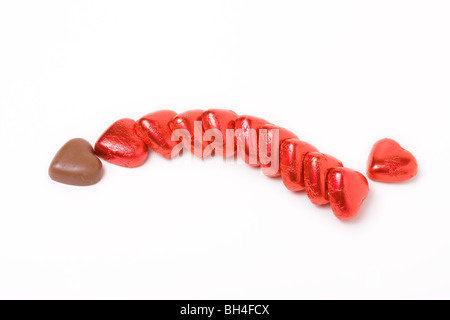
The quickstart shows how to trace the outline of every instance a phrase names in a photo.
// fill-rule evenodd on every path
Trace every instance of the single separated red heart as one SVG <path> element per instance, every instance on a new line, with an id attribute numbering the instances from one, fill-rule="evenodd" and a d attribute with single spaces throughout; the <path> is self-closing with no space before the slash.
<path id="1" fill-rule="evenodd" d="M 374 146 L 369 157 L 367 175 L 371 180 L 394 183 L 408 180 L 416 176 L 418 169 L 418 165 L 414 156 L 408 151 L 404 149 L 395 141 L 391 139 L 384 139 L 377 142 Z"/>

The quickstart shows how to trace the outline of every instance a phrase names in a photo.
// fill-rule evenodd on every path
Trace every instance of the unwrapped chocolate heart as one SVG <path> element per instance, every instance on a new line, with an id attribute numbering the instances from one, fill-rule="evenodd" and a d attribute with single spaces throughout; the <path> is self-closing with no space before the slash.
<path id="1" fill-rule="evenodd" d="M 90 143 L 83 139 L 78 138 L 69 141 L 59 150 L 52 162 L 49 169 L 49 176 L 55 181 L 65 184 L 77 186 L 88 186 L 93 185 L 100 181 L 103 174 L 102 163 L 96 156 Z"/>

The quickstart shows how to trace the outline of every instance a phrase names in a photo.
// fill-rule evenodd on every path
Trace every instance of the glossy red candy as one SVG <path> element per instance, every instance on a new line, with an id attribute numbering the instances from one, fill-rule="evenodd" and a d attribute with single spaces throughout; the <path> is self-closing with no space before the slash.
<path id="1" fill-rule="evenodd" d="M 317 152 L 311 152 L 306 155 L 304 159 L 304 169 L 305 187 L 308 196 L 313 204 L 322 205 L 329 203 L 327 178 L 328 172 L 332 169 L 338 167 L 343 167 L 343 165 L 340 161 L 333 157 L 328 155 Z"/>
<path id="2" fill-rule="evenodd" d="M 191 110 L 177 115 L 169 122 L 169 126 L 172 131 L 179 130 L 183 130 L 187 133 L 189 137 L 186 142 L 184 137 L 183 141 L 185 148 L 190 149 L 192 153 L 199 158 L 203 158 L 203 151 L 210 142 L 203 141 L 203 136 L 202 117 L 204 110 Z"/>
<path id="3" fill-rule="evenodd" d="M 336 217 L 341 220 L 349 220 L 357 216 L 360 210 L 361 205 L 368 195 L 369 187 L 367 179 L 360 173 L 351 169 L 345 168 L 334 168 L 329 171 L 328 178 L 328 190 L 331 207 Z"/>
<path id="4" fill-rule="evenodd" d="M 266 155 L 265 159 L 260 159 L 262 171 L 266 176 L 271 177 L 278 177 L 281 175 L 280 162 L 280 148 L 283 142 L 288 139 L 299 139 L 295 134 L 288 130 L 271 124 L 266 124 L 260 129 L 268 131 L 261 131 L 260 136 L 265 147 L 263 151 L 260 155 Z M 278 143 L 274 144 L 274 138 L 277 133 L 278 137 Z M 272 147 L 274 148 L 276 153 L 272 155 Z"/>
<path id="5" fill-rule="evenodd" d="M 172 159 L 172 149 L 179 143 L 171 140 L 172 131 L 169 127 L 169 122 L 177 115 L 174 111 L 168 110 L 162 110 L 147 115 L 136 122 L 136 127 L 135 127 L 137 135 L 152 149 L 159 154 L 168 159 Z"/>
<path id="6" fill-rule="evenodd" d="M 304 168 L 303 164 L 305 155 L 310 152 L 318 152 L 318 150 L 313 146 L 297 139 L 288 139 L 283 142 L 280 149 L 280 169 L 283 182 L 287 189 L 291 191 L 301 191 L 305 189 L 304 178 Z"/>
<path id="7" fill-rule="evenodd" d="M 233 135 L 230 139 L 229 144 L 231 145 L 227 151 L 227 130 L 233 130 L 235 126 L 235 122 L 238 117 L 236 113 L 230 110 L 215 109 L 211 109 L 204 112 L 201 117 L 202 121 L 203 127 L 205 134 L 208 134 L 208 130 L 212 130 L 212 133 L 217 130 L 216 134 L 220 133 L 223 143 L 220 149 L 216 149 L 216 153 L 224 157 L 230 157 L 234 156 L 236 149 L 236 140 L 234 135 L 234 131 L 231 131 Z M 212 139 L 214 142 L 215 138 Z"/>
<path id="8" fill-rule="evenodd" d="M 234 156 L 237 151 L 246 163 L 255 167 L 261 166 L 262 172 L 269 177 L 277 177 L 281 175 L 284 185 L 291 191 L 300 191 L 305 189 L 312 203 L 319 205 L 330 203 L 335 216 L 341 220 L 348 220 L 356 217 L 369 191 L 368 181 L 361 173 L 343 167 L 342 162 L 331 156 L 319 152 L 314 146 L 299 140 L 295 134 L 285 129 L 272 124 L 264 119 L 251 116 L 239 116 L 231 110 L 213 109 L 205 111 L 198 109 L 178 114 L 170 110 L 163 110 L 148 114 L 137 121 L 130 119 L 121 119 L 108 128 L 95 144 L 95 154 L 104 160 L 120 166 L 133 168 L 141 165 L 148 159 L 149 147 L 167 159 L 171 159 L 184 147 L 200 158 L 208 157 L 213 151 L 225 157 Z M 50 177 L 59 182 L 75 185 L 90 185 L 99 181 L 102 175 L 102 163 L 94 154 L 88 142 L 80 139 L 73 139 L 60 150 L 49 168 Z M 417 162 L 413 155 L 392 139 L 385 139 L 376 143 L 371 153 L 368 164 L 368 176 L 374 180 L 386 182 L 397 182 L 410 179 L 417 174 Z"/>
<path id="9" fill-rule="evenodd" d="M 138 136 L 135 131 L 135 121 L 131 119 L 123 119 L 116 122 L 110 127 L 106 131 L 98 140 L 95 146 L 95 153 L 104 160 L 117 165 L 130 168 L 137 167 L 145 163 L 148 157 L 149 152 L 146 145 Z"/>
<path id="10" fill-rule="evenodd" d="M 240 116 L 235 122 L 235 132 L 237 140 L 237 149 L 242 159 L 248 164 L 254 167 L 260 167 L 259 154 L 258 140 L 259 134 L 259 130 L 265 125 L 270 123 L 263 119 L 251 116 Z"/>
<path id="11" fill-rule="evenodd" d="M 377 181 L 394 183 L 408 180 L 416 176 L 418 171 L 418 165 L 414 156 L 408 151 L 404 149 L 395 141 L 391 139 L 384 139 L 377 142 L 374 146 L 369 157 L 367 176 L 371 179 Z"/>

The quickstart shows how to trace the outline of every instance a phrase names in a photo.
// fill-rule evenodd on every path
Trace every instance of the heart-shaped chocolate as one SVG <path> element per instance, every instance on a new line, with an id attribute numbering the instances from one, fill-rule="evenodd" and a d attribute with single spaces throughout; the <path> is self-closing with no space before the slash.
<path id="1" fill-rule="evenodd" d="M 234 135 L 227 137 L 227 130 L 233 130 L 234 134 L 235 121 L 239 116 L 234 112 L 230 110 L 216 109 L 209 109 L 203 113 L 201 118 L 204 131 L 206 136 L 209 132 L 216 133 L 220 133 L 222 137 L 222 141 L 223 145 L 218 147 L 216 150 L 216 154 L 222 155 L 224 157 L 234 157 L 236 150 L 236 140 Z M 229 147 L 227 151 L 227 138 L 231 140 L 228 141 Z"/>
<path id="2" fill-rule="evenodd" d="M 367 179 L 359 172 L 346 168 L 334 168 L 329 171 L 327 179 L 328 181 L 328 190 L 331 207 L 336 217 L 341 220 L 348 220 L 356 217 L 364 200 L 366 199 L 369 191 L 369 187 Z"/>
<path id="3" fill-rule="evenodd" d="M 83 139 L 78 138 L 69 141 L 61 148 L 54 158 L 49 169 L 49 176 L 55 181 L 65 184 L 77 186 L 88 186 L 93 185 L 100 181 L 103 175 L 102 163 L 96 156 L 90 143 Z"/>
<path id="4" fill-rule="evenodd" d="M 237 150 L 244 162 L 248 164 L 253 167 L 260 167 L 261 163 L 259 157 L 259 130 L 265 125 L 271 123 L 263 119 L 251 116 L 244 115 L 239 117 L 235 122 L 235 131 L 237 142 Z"/>
<path id="5" fill-rule="evenodd" d="M 291 191 L 301 191 L 305 189 L 304 176 L 304 157 L 311 152 L 318 152 L 318 150 L 313 146 L 297 139 L 288 139 L 282 143 L 280 151 L 280 169 L 284 185 Z"/>
<path id="6" fill-rule="evenodd" d="M 312 203 L 318 205 L 324 205 L 329 203 L 328 188 L 327 179 L 328 173 L 332 168 L 343 167 L 342 162 L 335 158 L 329 155 L 317 152 L 310 152 L 304 158 L 304 181 L 307 194 Z"/>
<path id="7" fill-rule="evenodd" d="M 204 150 L 209 144 L 209 142 L 203 140 L 203 136 L 202 115 L 205 111 L 198 109 L 194 110 L 191 110 L 177 115 L 169 122 L 169 126 L 172 131 L 179 130 L 183 132 L 187 135 L 182 138 L 184 147 L 191 150 L 192 154 L 202 159 Z"/>
<path id="8" fill-rule="evenodd" d="M 95 146 L 95 152 L 101 159 L 120 166 L 130 168 L 134 168 L 143 165 L 148 157 L 149 153 L 147 145 L 138 136 L 135 130 L 136 121 L 127 118 L 117 121 L 107 129 L 105 133 L 100 137 Z"/>
<path id="9" fill-rule="evenodd" d="M 174 111 L 168 110 L 161 110 L 147 115 L 137 121 L 135 127 L 137 135 L 153 150 L 167 159 L 172 159 L 172 151 L 178 142 L 171 140 L 172 132 L 169 126 L 169 122 L 177 115 Z"/>
<path id="10" fill-rule="evenodd" d="M 280 149 L 283 142 L 288 139 L 299 139 L 296 135 L 288 130 L 271 124 L 266 124 L 261 129 L 260 136 L 264 147 L 261 151 L 260 158 L 262 172 L 267 176 L 273 178 L 281 176 L 280 161 Z M 278 136 L 278 140 L 276 144 L 274 140 L 275 136 Z M 272 155 L 272 148 L 274 147 L 276 153 Z M 275 133 L 276 129 L 279 132 Z M 274 163 L 271 163 L 273 159 Z"/>
<path id="11" fill-rule="evenodd" d="M 399 143 L 391 139 L 384 139 L 377 142 L 374 146 L 369 157 L 367 176 L 371 179 L 376 181 L 394 183 L 408 180 L 416 176 L 418 169 L 418 165 L 414 156 L 408 151 L 402 148 Z"/>

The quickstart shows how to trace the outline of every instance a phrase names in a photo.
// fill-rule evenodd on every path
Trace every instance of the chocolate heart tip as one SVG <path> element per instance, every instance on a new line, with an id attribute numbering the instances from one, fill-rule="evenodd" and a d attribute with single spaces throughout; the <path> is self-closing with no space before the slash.
<path id="1" fill-rule="evenodd" d="M 95 154 L 91 144 L 87 141 L 81 138 L 77 138 L 69 141 L 58 151 L 51 164 L 48 171 L 50 178 L 55 181 L 63 184 L 75 186 L 90 186 L 99 182 L 103 176 L 103 166 L 101 161 Z"/>

